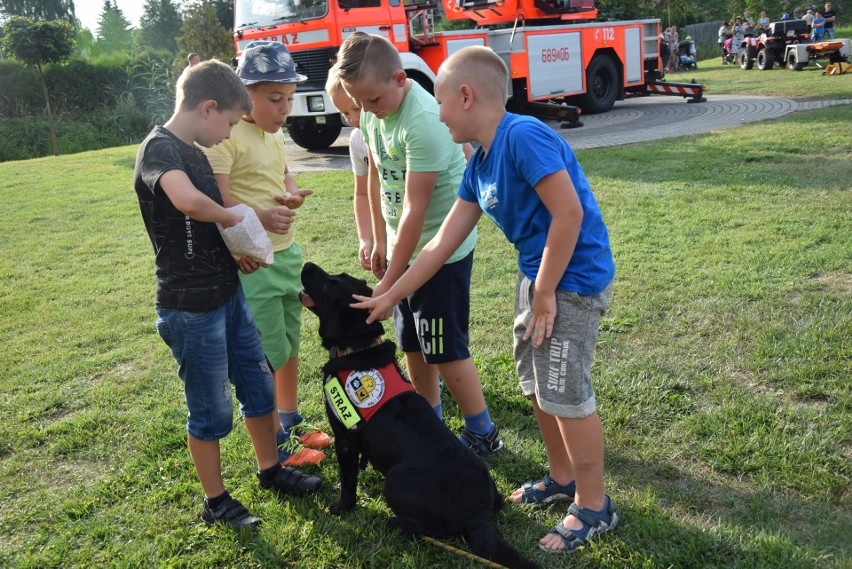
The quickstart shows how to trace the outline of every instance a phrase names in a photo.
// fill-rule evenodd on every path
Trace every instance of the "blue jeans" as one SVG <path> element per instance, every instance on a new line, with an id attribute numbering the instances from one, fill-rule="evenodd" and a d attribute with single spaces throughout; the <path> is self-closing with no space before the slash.
<path id="1" fill-rule="evenodd" d="M 834 40 L 834 31 L 833 27 L 829 28 L 824 28 L 824 36 L 825 40 Z"/>
<path id="2" fill-rule="evenodd" d="M 197 313 L 158 308 L 157 330 L 178 363 L 178 374 L 183 381 L 188 414 L 186 428 L 189 434 L 199 440 L 219 440 L 230 432 L 233 424 L 233 403 L 230 384 L 234 385 L 242 416 L 251 418 L 265 416 L 274 410 L 274 388 L 272 374 L 241 288 L 238 293 L 215 311 Z"/>

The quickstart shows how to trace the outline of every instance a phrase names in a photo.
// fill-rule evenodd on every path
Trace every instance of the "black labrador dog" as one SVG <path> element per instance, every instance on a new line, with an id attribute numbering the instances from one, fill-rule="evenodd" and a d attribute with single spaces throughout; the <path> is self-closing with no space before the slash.
<path id="1" fill-rule="evenodd" d="M 354 294 L 370 296 L 372 292 L 366 282 L 346 274 L 330 275 L 313 263 L 307 263 L 302 270 L 302 304 L 319 317 L 319 332 L 323 346 L 330 350 L 330 359 L 324 367 L 326 412 L 335 438 L 335 450 L 339 465 L 340 499 L 331 506 L 331 513 L 338 515 L 355 508 L 360 459 L 365 459 L 385 477 L 383 494 L 394 515 L 386 523 L 408 535 L 422 534 L 439 539 L 462 535 L 475 554 L 510 568 L 533 568 L 537 566 L 523 558 L 498 532 L 493 517 L 503 502 L 483 460 L 463 445 L 441 422 L 425 399 L 415 392 L 397 365 L 395 343 L 380 340 L 384 330 L 380 322 L 366 323 L 367 311 L 350 308 Z"/>

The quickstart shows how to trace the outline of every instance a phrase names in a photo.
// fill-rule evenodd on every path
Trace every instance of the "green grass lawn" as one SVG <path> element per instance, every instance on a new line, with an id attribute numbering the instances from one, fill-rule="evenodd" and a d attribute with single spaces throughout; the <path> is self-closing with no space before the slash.
<path id="1" fill-rule="evenodd" d="M 607 484 L 623 522 L 617 531 L 570 559 L 538 552 L 536 541 L 565 511 L 556 507 L 540 511 L 506 506 L 496 520 L 509 540 L 544 567 L 850 567 L 852 556 L 850 481 L 852 459 L 852 137 L 852 106 L 847 105 L 683 139 L 578 152 L 609 226 L 618 270 L 611 310 L 604 319 L 593 374 L 607 442 Z M 173 360 L 154 329 L 152 254 L 131 185 L 135 146 L 0 165 L 0 211 L 4 225 L 0 265 L 0 412 L 0 567 L 167 567 L 432 568 L 478 566 L 433 546 L 405 540 L 383 527 L 389 511 L 381 498 L 381 478 L 371 469 L 362 474 L 358 511 L 339 519 L 326 513 L 337 492 L 335 459 L 331 456 L 319 471 L 327 486 L 318 496 L 280 501 L 257 489 L 248 435 L 239 421 L 221 448 L 228 489 L 265 522 L 257 537 L 236 536 L 223 528 L 208 528 L 199 520 L 201 492 L 186 449 L 182 392 Z M 547 463 L 530 407 L 518 391 L 510 351 L 515 254 L 490 222 L 483 222 L 473 270 L 472 345 L 492 414 L 500 426 L 508 450 L 488 461 L 501 492 L 508 495 L 518 484 L 543 473 Z M 298 176 L 300 186 L 317 190 L 298 216 L 298 236 L 308 259 L 329 270 L 361 274 L 351 213 L 351 173 L 343 171 Z M 305 416 L 323 424 L 320 367 L 324 360 L 312 315 L 306 313 L 303 333 L 301 402 Z M 704 69 L 737 77 L 786 77 L 792 73 Z M 449 428 L 462 428 L 457 407 L 444 398 Z M 802 72 L 817 81 L 849 81 Z"/>

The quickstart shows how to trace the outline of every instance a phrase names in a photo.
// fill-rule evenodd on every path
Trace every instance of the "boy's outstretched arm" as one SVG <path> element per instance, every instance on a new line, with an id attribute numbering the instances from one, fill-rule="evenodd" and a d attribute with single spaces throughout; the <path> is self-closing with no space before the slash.
<path id="1" fill-rule="evenodd" d="M 278 234 L 286 234 L 293 222 L 294 212 L 288 207 L 281 205 L 267 209 L 257 208 L 253 208 L 262 224 L 267 231 Z M 214 175 L 220 190 L 225 207 L 232 207 L 240 203 L 242 203 L 230 196 L 229 185 L 230 174 L 215 173 Z"/>
<path id="2" fill-rule="evenodd" d="M 566 170 L 561 170 L 543 177 L 535 186 L 535 190 L 552 216 L 552 220 L 547 235 L 540 268 L 536 279 L 532 307 L 532 316 L 524 337 L 527 341 L 532 334 L 534 347 L 540 346 L 544 339 L 551 336 L 556 313 L 556 288 L 563 275 L 574 252 L 583 217 L 583 210 L 574 186 Z"/>
<path id="3" fill-rule="evenodd" d="M 382 295 L 399 279 L 406 270 L 423 232 L 426 212 L 432 197 L 439 176 L 439 172 L 414 172 L 408 171 L 406 175 L 406 186 L 402 213 L 400 217 L 395 241 L 390 261 L 385 274 L 374 290 L 374 296 Z"/>
<path id="4" fill-rule="evenodd" d="M 233 213 L 220 205 L 197 189 L 190 180 L 186 173 L 180 170 L 171 170 L 161 175 L 159 181 L 160 185 L 174 206 L 180 211 L 196 221 L 220 223 L 223 227 L 230 227 L 242 221 L 242 216 Z"/>
<path id="5" fill-rule="evenodd" d="M 371 269 L 371 257 L 373 245 L 372 217 L 369 200 L 368 189 L 368 175 L 354 175 L 354 196 L 353 203 L 357 234 L 359 241 L 359 252 L 358 256 L 361 266 L 367 270 Z"/>
<path id="6" fill-rule="evenodd" d="M 396 304 L 419 288 L 436 273 L 471 233 L 475 227 L 482 213 L 478 204 L 457 198 L 435 237 L 426 244 L 415 261 L 386 293 L 372 298 L 358 295 L 353 296 L 359 301 L 351 307 L 371 310 L 367 323 L 389 318 Z"/>
<path id="7" fill-rule="evenodd" d="M 375 276 L 380 279 L 384 276 L 387 266 L 387 236 L 381 206 L 381 189 L 377 170 L 370 151 L 368 157 L 369 164 L 368 177 L 368 199 L 371 217 L 373 240 L 373 247 L 370 256 L 371 269 Z"/>

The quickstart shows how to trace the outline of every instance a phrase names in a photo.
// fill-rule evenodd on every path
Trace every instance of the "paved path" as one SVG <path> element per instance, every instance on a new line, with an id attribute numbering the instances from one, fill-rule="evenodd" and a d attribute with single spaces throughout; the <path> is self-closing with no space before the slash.
<path id="1" fill-rule="evenodd" d="M 705 103 L 687 103 L 686 99 L 670 96 L 652 96 L 619 101 L 610 112 L 597 115 L 587 115 L 582 118 L 584 126 L 574 129 L 560 129 L 556 123 L 551 124 L 575 149 L 599 148 L 701 133 L 752 122 L 780 117 L 796 111 L 817 109 L 840 104 L 852 104 L 852 99 L 800 102 L 783 98 L 735 95 L 708 95 Z M 348 153 L 348 134 L 352 129 L 346 128 L 334 146 L 322 151 L 307 151 L 291 143 L 287 146 L 291 171 L 296 172 L 350 168 Z"/>

